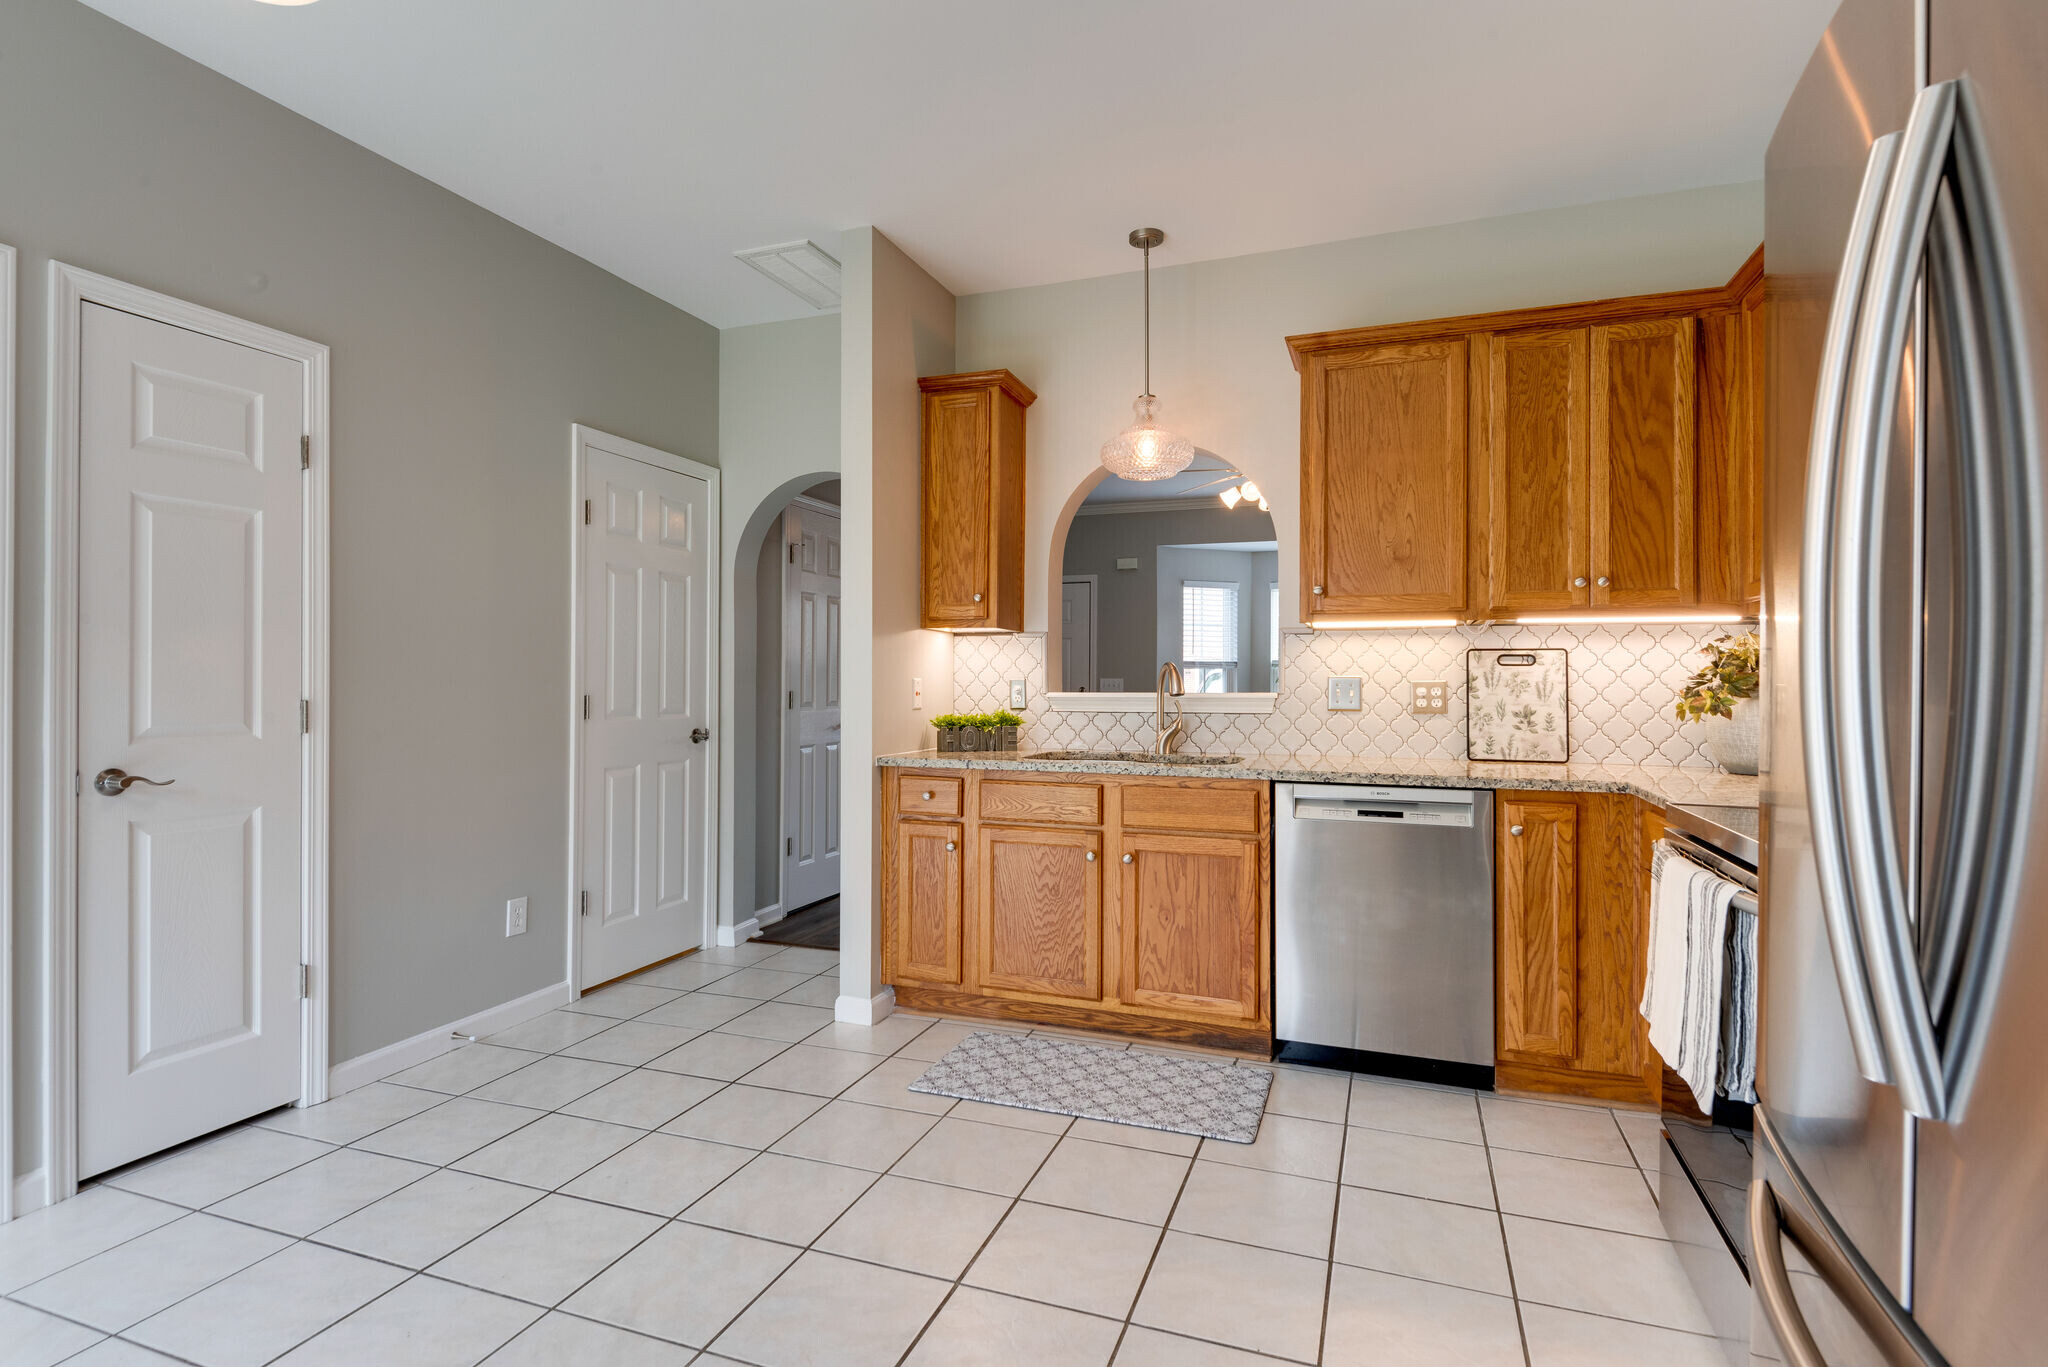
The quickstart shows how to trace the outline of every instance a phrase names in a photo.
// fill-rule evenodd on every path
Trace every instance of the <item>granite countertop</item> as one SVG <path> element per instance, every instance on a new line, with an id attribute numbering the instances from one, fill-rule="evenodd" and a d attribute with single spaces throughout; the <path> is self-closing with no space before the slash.
<path id="1" fill-rule="evenodd" d="M 878 756 L 877 767 L 1036 771 L 1436 787 L 1629 793 L 1661 806 L 1681 803 L 1755 807 L 1759 800 L 1759 779 L 1704 769 L 1610 763 L 1522 764 L 1441 759 L 1409 759 L 1311 754 L 1255 754 L 1229 765 L 1158 764 L 1139 761 L 1042 759 L 1033 751 L 949 753 L 926 750 Z"/>

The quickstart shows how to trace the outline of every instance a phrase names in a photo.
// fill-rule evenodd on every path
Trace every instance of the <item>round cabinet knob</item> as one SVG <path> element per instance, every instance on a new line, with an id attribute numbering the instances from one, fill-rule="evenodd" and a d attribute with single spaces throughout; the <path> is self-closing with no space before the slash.
<path id="1" fill-rule="evenodd" d="M 1325 591 L 1323 586 L 1318 584 L 1313 586 L 1312 593 L 1317 596 L 1322 596 Z"/>
<path id="2" fill-rule="evenodd" d="M 1606 576 L 1600 576 L 1596 581 L 1598 586 L 1607 588 L 1610 584 L 1610 578 Z"/>
<path id="3" fill-rule="evenodd" d="M 978 603 L 983 601 L 983 596 L 980 592 L 973 595 L 973 601 Z"/>
<path id="4" fill-rule="evenodd" d="M 1097 858 L 1095 851 L 1088 851 L 1085 855 L 1086 862 L 1095 862 Z"/>
<path id="5" fill-rule="evenodd" d="M 1511 836 L 1519 837 L 1523 834 L 1524 828 L 1521 824 L 1514 824 L 1509 827 Z"/>
<path id="6" fill-rule="evenodd" d="M 950 852 L 955 851 L 957 847 L 955 842 L 949 840 L 945 844 L 945 849 Z M 1516 828 L 1518 834 L 1520 828 Z"/>
<path id="7" fill-rule="evenodd" d="M 1128 853 L 1122 856 L 1122 863 L 1126 864 L 1130 864 L 1134 862 L 1132 855 Z"/>
<path id="8" fill-rule="evenodd" d="M 1587 578 L 1583 576 L 1574 577 L 1573 583 L 1574 587 L 1582 588 L 1587 586 L 1588 582 Z"/>
<path id="9" fill-rule="evenodd" d="M 927 790 L 922 793 L 922 800 L 927 801 L 933 800 L 935 794 L 931 791 Z"/>

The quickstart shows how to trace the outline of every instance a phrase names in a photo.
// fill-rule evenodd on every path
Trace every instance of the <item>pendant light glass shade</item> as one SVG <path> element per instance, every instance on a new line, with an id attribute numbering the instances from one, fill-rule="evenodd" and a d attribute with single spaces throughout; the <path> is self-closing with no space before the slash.
<path id="1" fill-rule="evenodd" d="M 1134 402 L 1135 421 L 1100 449 L 1100 462 L 1106 469 L 1124 479 L 1141 482 L 1165 479 L 1184 471 L 1193 463 L 1195 448 L 1191 442 L 1158 426 L 1156 420 L 1157 398 L 1146 393 Z"/>

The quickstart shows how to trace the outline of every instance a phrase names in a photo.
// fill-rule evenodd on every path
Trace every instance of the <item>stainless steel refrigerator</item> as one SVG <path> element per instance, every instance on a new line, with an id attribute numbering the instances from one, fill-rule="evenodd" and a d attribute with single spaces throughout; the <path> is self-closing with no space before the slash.
<path id="1" fill-rule="evenodd" d="M 2048 0 L 1846 0 L 1809 63 L 1770 145 L 1767 167 L 1767 292 L 1764 843 L 1758 1139 L 1749 1208 L 1754 1358 L 1808 1367 L 1945 1362 L 1960 1367 L 2048 1362 L 2048 801 L 2042 799 L 2044 611 L 2043 424 L 2048 408 Z"/>

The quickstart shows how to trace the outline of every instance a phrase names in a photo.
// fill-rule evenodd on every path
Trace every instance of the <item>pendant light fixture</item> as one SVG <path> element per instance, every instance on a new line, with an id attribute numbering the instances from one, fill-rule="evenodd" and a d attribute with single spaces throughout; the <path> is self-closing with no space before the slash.
<path id="1" fill-rule="evenodd" d="M 1129 244 L 1144 251 L 1145 347 L 1145 388 L 1134 404 L 1135 421 L 1100 449 L 1100 463 L 1114 474 L 1131 481 L 1154 481 L 1169 478 L 1185 470 L 1194 460 L 1195 450 L 1191 442 L 1158 426 L 1156 416 L 1158 401 L 1150 390 L 1150 362 L 1149 252 L 1166 239 L 1162 229 L 1142 228 L 1130 232 Z"/>

